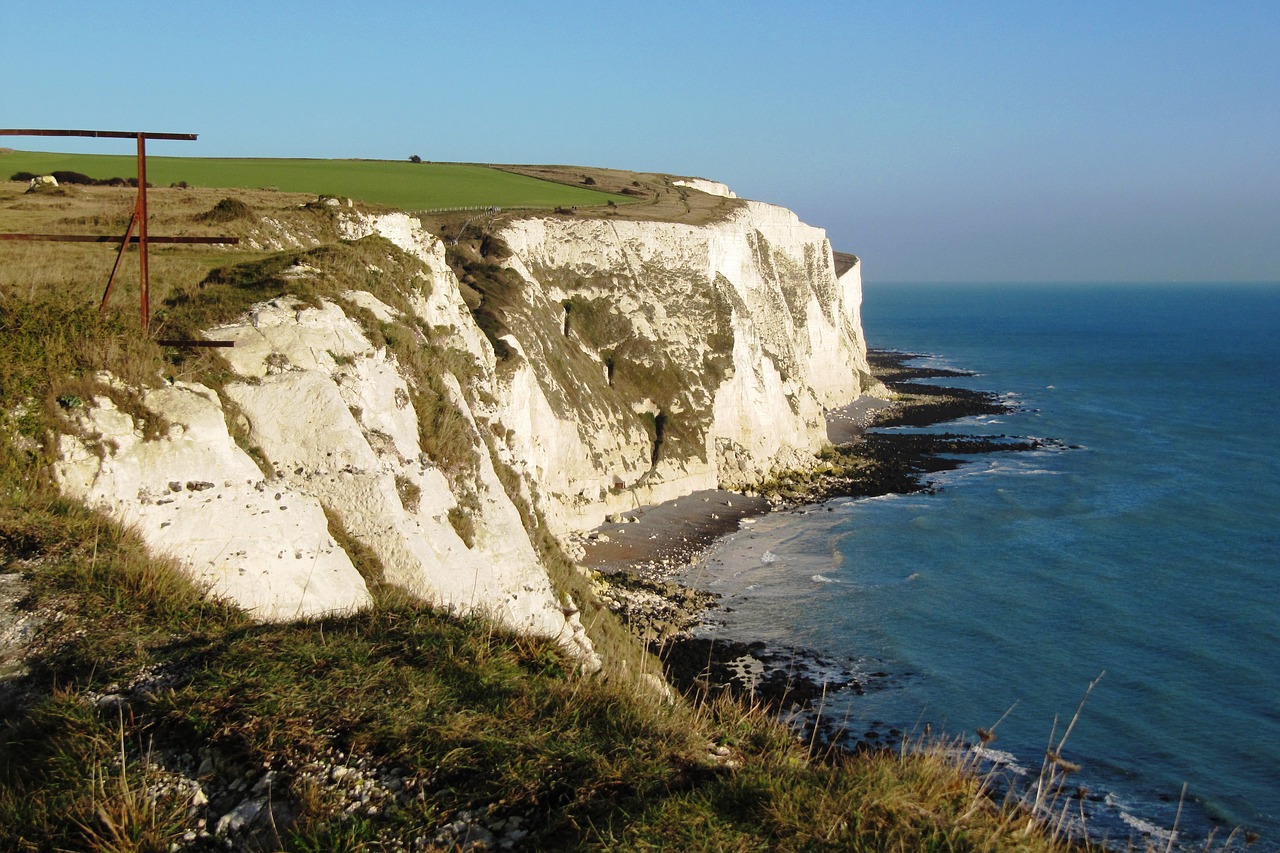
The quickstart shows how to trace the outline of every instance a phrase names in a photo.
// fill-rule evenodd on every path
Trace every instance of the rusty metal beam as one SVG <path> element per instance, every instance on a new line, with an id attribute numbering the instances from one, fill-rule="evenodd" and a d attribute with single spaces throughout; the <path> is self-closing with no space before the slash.
<path id="1" fill-rule="evenodd" d="M 230 348 L 236 346 L 234 341 L 179 340 L 158 340 L 154 342 L 161 346 L 184 348 Z"/>
<path id="2" fill-rule="evenodd" d="M 64 242 L 121 243 L 126 239 L 122 236 L 112 235 L 82 235 L 23 233 L 0 233 L 0 241 L 41 241 Z M 149 243 L 172 244 L 218 244 L 237 245 L 240 238 L 232 237 L 171 236 L 149 236 Z M 139 238 L 132 235 L 129 242 L 136 244 Z"/>
<path id="3" fill-rule="evenodd" d="M 110 295 L 112 291 L 115 277 L 124 254 L 130 243 L 130 237 L 138 220 L 138 213 L 136 204 L 125 234 L 122 239 L 116 258 L 110 273 L 107 285 L 100 303 L 100 313 L 105 313 Z M 141 248 L 145 253 L 145 245 L 140 243 Z M 143 330 L 146 331 L 146 324 L 143 324 Z"/>
<path id="4" fill-rule="evenodd" d="M 42 235 L 28 234 L 0 235 L 0 239 L 25 240 L 43 240 L 73 242 L 120 242 L 120 248 L 100 304 L 100 311 L 105 312 L 123 254 L 131 244 L 136 243 L 139 248 L 140 288 L 140 319 L 143 332 L 149 328 L 149 242 L 178 243 L 238 243 L 237 238 L 150 238 L 148 231 L 148 218 L 145 141 L 149 139 L 195 141 L 197 134 L 56 129 L 0 129 L 0 136 L 131 138 L 136 140 L 138 177 L 136 201 L 126 233 L 120 238 L 74 235 Z M 223 343 L 167 342 L 173 346 L 216 346 L 231 345 Z M 137 237 L 132 237 L 135 226 L 139 229 Z"/>
<path id="5" fill-rule="evenodd" d="M 197 139 L 197 134 L 167 133 L 145 132 L 140 134 L 136 132 L 84 130 L 17 129 L 0 129 L 0 136 L 29 136 L 62 137 L 117 138 L 135 139 L 140 136 L 147 139 L 193 141 Z"/>

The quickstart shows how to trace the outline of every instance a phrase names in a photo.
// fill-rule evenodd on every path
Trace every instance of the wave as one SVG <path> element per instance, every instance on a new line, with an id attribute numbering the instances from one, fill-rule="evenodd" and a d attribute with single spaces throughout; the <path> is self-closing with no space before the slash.
<path id="1" fill-rule="evenodd" d="M 1002 416 L 996 415 L 973 415 L 946 422 L 946 427 L 969 426 L 984 426 L 1001 425 L 1007 422 Z"/>
<path id="2" fill-rule="evenodd" d="M 971 752 L 983 760 L 1022 777 L 1028 773 L 1028 769 L 1018 761 L 1013 753 L 988 747 L 979 744 L 971 747 Z"/>
<path id="3" fill-rule="evenodd" d="M 990 473 L 1009 474 L 1017 476 L 1054 476 L 1061 475 L 1066 472 L 1058 470 L 1054 470 L 1042 468 L 1024 468 L 1014 465 L 1002 465 L 997 463 L 992 465 L 989 469 Z"/>
<path id="4" fill-rule="evenodd" d="M 1011 460 L 1006 459 L 986 460 L 985 464 L 975 462 L 950 471 L 939 472 L 931 476 L 934 484 L 943 485 L 969 479 L 996 476 L 1058 476 L 1067 472 L 1035 465 L 1035 457 L 1028 453 L 1028 458 Z"/>
<path id="5" fill-rule="evenodd" d="M 1130 806 L 1109 793 L 1105 798 L 1105 805 L 1116 809 L 1119 819 L 1126 825 L 1151 841 L 1157 842 L 1157 849 L 1167 846 L 1178 837 L 1176 830 L 1165 829 L 1128 811 Z"/>

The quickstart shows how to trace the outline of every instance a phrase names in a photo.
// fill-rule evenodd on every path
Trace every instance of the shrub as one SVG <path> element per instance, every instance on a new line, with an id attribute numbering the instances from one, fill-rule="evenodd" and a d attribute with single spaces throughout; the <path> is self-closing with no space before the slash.
<path id="1" fill-rule="evenodd" d="M 240 220 L 252 221 L 257 219 L 257 215 L 251 207 L 242 201 L 229 197 L 221 200 L 210 210 L 195 217 L 197 221 L 209 223 L 225 223 Z"/>
<path id="2" fill-rule="evenodd" d="M 88 186 L 137 187 L 137 178 L 130 178 L 114 177 L 102 179 L 97 179 L 76 171 L 58 170 L 50 173 L 60 184 L 65 185 L 71 184 Z M 19 171 L 10 176 L 10 180 L 17 181 L 31 181 L 41 176 L 25 171 Z M 170 186 L 188 187 L 187 182 L 183 181 Z M 148 187 L 155 186 L 149 182 Z"/>
<path id="3" fill-rule="evenodd" d="M 447 516 L 449 522 L 468 549 L 474 548 L 476 530 L 474 520 L 470 512 L 462 506 L 456 506 L 449 509 Z"/>
<path id="4" fill-rule="evenodd" d="M 61 184 L 70 184 L 93 185 L 97 182 L 92 178 L 82 173 L 73 171 L 59 170 L 52 172 L 53 177 Z"/>

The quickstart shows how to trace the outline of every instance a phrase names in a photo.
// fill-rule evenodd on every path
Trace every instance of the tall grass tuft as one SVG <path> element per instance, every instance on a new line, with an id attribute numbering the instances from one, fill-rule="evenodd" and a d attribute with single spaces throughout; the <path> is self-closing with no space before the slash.
<path id="1" fill-rule="evenodd" d="M 96 764 L 91 768 L 91 818 L 72 817 L 72 821 L 81 831 L 86 849 L 106 853 L 135 853 L 139 851 L 168 851 L 186 831 L 186 803 L 179 802 L 173 797 L 163 797 L 148 783 L 149 757 L 145 756 L 140 761 L 131 761 L 126 749 L 124 724 L 122 717 L 119 724 L 119 748 L 110 765 Z"/>

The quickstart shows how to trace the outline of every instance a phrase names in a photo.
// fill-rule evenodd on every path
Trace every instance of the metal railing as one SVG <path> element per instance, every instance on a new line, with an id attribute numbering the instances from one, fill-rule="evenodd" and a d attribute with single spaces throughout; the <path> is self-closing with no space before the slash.
<path id="1" fill-rule="evenodd" d="M 125 234 L 121 237 L 103 235 L 35 234 L 0 234 L 0 240 L 21 240 L 71 242 L 119 242 L 121 246 L 110 274 L 99 308 L 101 312 L 105 312 L 123 254 L 130 245 L 137 245 L 139 249 L 140 283 L 140 318 L 143 331 L 147 331 L 150 319 L 149 300 L 149 243 L 216 244 L 238 244 L 238 237 L 151 237 L 148 232 L 147 188 L 146 171 L 146 139 L 193 141 L 197 138 L 196 134 L 88 130 L 0 129 L 0 136 L 80 137 L 135 139 L 137 147 L 137 194 L 132 214 Z M 186 341 L 165 341 L 160 343 L 178 346 L 230 346 L 230 342 Z"/>

